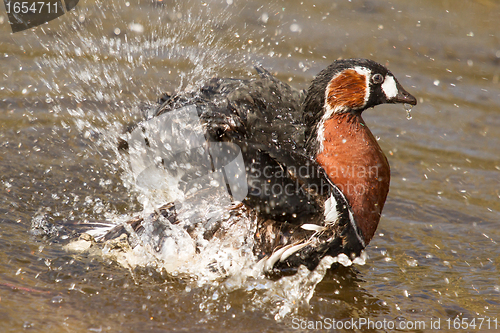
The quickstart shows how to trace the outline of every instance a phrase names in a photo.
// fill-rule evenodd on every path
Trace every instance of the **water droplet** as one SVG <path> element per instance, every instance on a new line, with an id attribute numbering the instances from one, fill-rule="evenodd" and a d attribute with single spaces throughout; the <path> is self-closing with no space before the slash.
<path id="1" fill-rule="evenodd" d="M 405 102 L 404 107 L 407 114 L 407 119 L 410 120 L 412 119 L 411 111 L 413 106 L 409 104 L 406 104 Z"/>
<path id="2" fill-rule="evenodd" d="M 62 296 L 56 296 L 52 298 L 51 302 L 55 304 L 62 303 L 64 299 L 63 298 Z"/>
<path id="3" fill-rule="evenodd" d="M 130 30 L 136 33 L 140 34 L 144 32 L 144 27 L 143 25 L 138 23 L 133 22 L 128 25 L 129 30 Z"/>
<path id="4" fill-rule="evenodd" d="M 296 24 L 298 23 L 294 23 L 290 25 L 290 30 L 293 32 L 301 32 L 302 29 L 301 29 L 300 25 Z"/>
<path id="5" fill-rule="evenodd" d="M 260 18 L 260 20 L 263 21 L 261 22 L 265 24 L 267 23 L 269 19 L 269 15 L 267 13 L 263 13 Z"/>
<path id="6" fill-rule="evenodd" d="M 410 259 L 412 260 L 407 260 L 408 265 L 411 267 L 417 267 L 418 265 L 418 261 L 415 259 Z"/>

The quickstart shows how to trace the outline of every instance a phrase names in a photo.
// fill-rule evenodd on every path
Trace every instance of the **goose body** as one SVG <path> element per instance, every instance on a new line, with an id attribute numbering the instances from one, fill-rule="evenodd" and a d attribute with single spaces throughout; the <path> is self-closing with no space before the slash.
<path id="1" fill-rule="evenodd" d="M 359 257 L 374 235 L 389 190 L 390 170 L 388 161 L 362 117 L 362 111 L 382 103 L 404 103 L 415 105 L 417 100 L 404 90 L 392 73 L 380 64 L 364 59 L 337 60 L 316 76 L 306 92 L 299 91 L 278 80 L 263 68 L 257 67 L 258 77 L 251 79 L 212 79 L 199 90 L 163 96 L 156 107 L 150 110 L 146 119 L 130 128 L 127 138 L 119 145 L 125 155 L 134 149 L 144 149 L 152 152 L 151 164 L 156 168 L 166 169 L 171 174 L 178 174 L 179 165 L 190 165 L 177 178 L 177 186 L 184 190 L 186 200 L 193 194 L 187 188 L 199 188 L 198 194 L 204 191 L 215 192 L 197 180 L 206 173 L 219 171 L 221 183 L 218 190 L 229 193 L 230 203 L 225 207 L 230 216 L 243 216 L 255 222 L 253 253 L 260 261 L 264 270 L 270 273 L 293 273 L 302 264 L 312 271 L 325 256 L 331 256 L 345 264 L 364 260 Z M 99 238 L 100 242 L 108 242 L 125 233 L 129 239 L 154 225 L 159 232 L 158 245 L 167 237 L 165 225 L 183 223 L 178 208 L 187 204 L 171 202 L 159 208 L 147 218 L 136 218 L 113 228 Z M 201 134 L 199 142 L 180 151 L 170 148 L 193 141 L 183 136 L 173 144 L 166 144 L 165 138 L 175 137 L 172 122 L 181 122 L 188 117 L 195 119 Z M 201 215 L 184 225 L 188 234 L 203 224 L 203 239 L 208 242 L 217 237 L 224 237 L 224 229 L 218 221 L 207 222 Z M 180 110 L 188 112 L 177 118 L 168 118 Z M 154 121 L 157 127 L 148 126 Z"/>

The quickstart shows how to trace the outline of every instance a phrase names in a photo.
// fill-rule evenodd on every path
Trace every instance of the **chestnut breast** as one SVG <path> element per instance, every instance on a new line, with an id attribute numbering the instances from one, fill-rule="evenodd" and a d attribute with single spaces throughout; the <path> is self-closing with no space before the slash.
<path id="1" fill-rule="evenodd" d="M 390 176 L 390 169 L 387 159 L 370 130 L 366 126 L 360 114 L 343 113 L 334 115 L 324 123 L 324 136 L 322 148 L 316 158 L 317 162 L 323 167 L 332 181 L 343 193 L 351 206 L 354 217 L 362 231 L 366 245 L 371 240 L 378 225 L 383 207 L 389 190 Z"/>

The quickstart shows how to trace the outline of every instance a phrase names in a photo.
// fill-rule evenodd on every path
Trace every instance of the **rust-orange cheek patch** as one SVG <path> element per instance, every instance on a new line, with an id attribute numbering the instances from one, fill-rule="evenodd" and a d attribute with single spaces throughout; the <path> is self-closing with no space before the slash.
<path id="1" fill-rule="evenodd" d="M 365 76 L 356 72 L 355 70 L 347 69 L 336 76 L 331 80 L 327 87 L 327 102 L 332 109 L 335 110 L 339 108 L 349 108 L 353 109 L 360 108 L 365 104 L 366 84 L 366 80 Z"/>

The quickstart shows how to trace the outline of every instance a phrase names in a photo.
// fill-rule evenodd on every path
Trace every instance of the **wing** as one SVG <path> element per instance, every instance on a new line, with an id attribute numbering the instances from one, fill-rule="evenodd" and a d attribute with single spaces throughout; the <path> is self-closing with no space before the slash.
<path id="1" fill-rule="evenodd" d="M 211 171 L 209 148 L 205 145 L 204 150 L 199 150 L 200 142 L 193 133 L 197 131 L 193 126 L 197 121 L 204 127 L 197 137 L 204 136 L 207 142 L 252 142 L 259 143 L 264 151 L 275 149 L 282 150 L 302 150 L 304 145 L 304 127 L 302 123 L 302 104 L 304 94 L 279 81 L 262 68 L 257 68 L 259 78 L 247 80 L 213 78 L 198 91 L 173 95 L 165 95 L 159 100 L 161 104 L 154 109 L 144 110 L 146 120 L 129 127 L 128 139 L 119 143 L 120 149 L 128 151 L 132 148 L 131 160 L 133 160 L 134 172 L 139 180 L 144 179 L 144 183 L 155 183 L 151 175 L 159 167 L 168 169 L 168 173 L 187 185 L 197 175 Z M 175 121 L 184 123 L 184 133 L 180 133 L 175 128 Z M 190 171 L 180 169 L 179 165 L 190 165 Z M 195 116 L 190 112 L 185 112 L 187 108 L 195 109 Z M 181 149 L 171 149 L 171 147 L 184 147 Z"/>
<path id="2" fill-rule="evenodd" d="M 304 127 L 302 121 L 302 104 L 305 97 L 303 93 L 278 80 L 261 67 L 256 67 L 259 78 L 247 80 L 213 78 L 196 93 L 182 94 L 163 99 L 164 101 L 155 112 L 155 116 L 177 109 L 189 104 L 196 105 L 201 120 L 205 123 L 207 131 L 211 140 L 220 141 L 223 133 L 234 131 L 241 134 L 251 141 L 264 143 L 270 146 L 287 147 L 294 149 L 304 147 Z"/>

